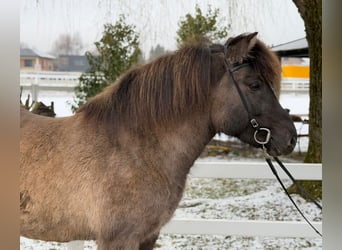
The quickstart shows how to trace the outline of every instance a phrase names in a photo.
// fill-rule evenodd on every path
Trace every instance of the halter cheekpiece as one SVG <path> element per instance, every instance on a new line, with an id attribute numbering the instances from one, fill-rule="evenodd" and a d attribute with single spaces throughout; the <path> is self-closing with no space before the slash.
<path id="1" fill-rule="evenodd" d="M 230 75 L 237 90 L 241 100 L 247 113 L 249 122 L 255 130 L 254 134 L 254 138 L 255 142 L 261 145 L 264 151 L 264 154 L 267 154 L 265 146 L 269 141 L 271 137 L 271 133 L 270 129 L 264 127 L 260 127 L 260 126 L 256 119 L 252 115 L 245 97 L 244 96 L 239 85 L 234 76 L 234 72 L 237 71 L 242 68 L 247 67 L 251 64 L 249 63 L 245 63 L 239 64 L 235 66 L 231 66 L 226 58 L 225 57 L 224 63 L 225 61 L 225 66 Z M 258 135 L 262 133 L 266 135 L 257 137 L 259 136 Z M 263 139 L 259 138 L 263 137 Z"/>

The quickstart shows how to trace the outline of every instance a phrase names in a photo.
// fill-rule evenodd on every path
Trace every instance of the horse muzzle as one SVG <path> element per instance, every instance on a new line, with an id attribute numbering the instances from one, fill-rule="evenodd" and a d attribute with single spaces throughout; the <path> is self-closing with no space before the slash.
<path id="1" fill-rule="evenodd" d="M 277 140 L 273 137 L 271 136 L 270 140 L 269 141 L 265 146 L 267 150 L 267 153 L 272 156 L 287 155 L 291 153 L 294 149 L 296 145 L 297 139 L 297 134 L 295 133 L 294 135 L 289 133 L 288 135 L 284 135 Z"/>

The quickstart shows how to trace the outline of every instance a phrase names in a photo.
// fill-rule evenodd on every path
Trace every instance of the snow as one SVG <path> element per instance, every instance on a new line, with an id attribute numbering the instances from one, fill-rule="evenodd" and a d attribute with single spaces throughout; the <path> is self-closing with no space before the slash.
<path id="1" fill-rule="evenodd" d="M 303 219 L 293 206 L 282 190 L 279 184 L 276 180 L 236 179 L 209 179 L 189 178 L 184 195 L 174 215 L 175 218 L 194 218 L 217 219 L 234 219 L 256 220 L 303 221 Z M 178 235 L 164 234 L 159 237 L 156 249 L 160 250 L 201 249 L 211 250 L 218 249 L 312 249 L 322 249 L 322 240 L 319 236 L 316 238 L 285 238 L 263 237 L 251 237 L 212 235 Z M 28 239 L 21 236 L 20 245 L 20 249 L 24 250 L 35 249 L 54 249 L 58 250 L 67 249 L 66 244 L 46 242 Z M 293 195 L 292 197 L 310 221 L 322 221 L 322 213 L 311 203 L 306 201 L 297 195 Z M 85 245 L 85 249 L 96 249 L 96 244 L 92 241 L 87 241 Z M 202 160 L 208 161 L 227 160 L 221 157 L 210 157 Z M 285 186 L 290 186 L 290 181 L 284 181 Z"/>

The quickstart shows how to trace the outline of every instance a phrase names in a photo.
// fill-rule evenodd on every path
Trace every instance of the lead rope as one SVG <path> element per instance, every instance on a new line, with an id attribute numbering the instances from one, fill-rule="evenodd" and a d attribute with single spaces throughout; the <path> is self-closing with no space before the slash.
<path id="1" fill-rule="evenodd" d="M 295 179 L 283 164 L 278 157 L 273 157 L 273 158 L 279 165 L 282 169 L 288 176 L 295 185 L 307 199 L 311 200 L 320 210 L 322 210 L 322 206 L 304 189 Z"/>
<path id="2" fill-rule="evenodd" d="M 300 214 L 304 219 L 317 234 L 322 237 L 322 234 L 316 229 L 299 208 L 291 196 L 283 183 L 280 178 L 272 162 L 271 156 L 269 156 L 264 145 L 262 145 L 262 147 L 264 154 L 265 159 L 271 170 L 280 184 L 282 188 L 292 203 Z M 308 193 L 301 187 L 286 168 L 283 164 L 277 157 L 273 157 L 273 158 L 280 166 L 283 170 L 289 177 L 292 181 L 298 188 L 308 198 L 321 210 L 322 210 L 322 206 Z"/>
<path id="3" fill-rule="evenodd" d="M 226 69 L 229 73 L 237 90 L 241 100 L 246 110 L 248 115 L 248 119 L 254 129 L 255 129 L 254 138 L 255 141 L 262 146 L 263 151 L 265 159 L 271 170 L 280 184 L 286 194 L 299 213 L 315 232 L 322 237 L 322 235 L 311 223 L 305 216 L 294 201 L 281 180 L 272 162 L 271 156 L 268 154 L 265 146 L 269 141 L 271 137 L 271 132 L 268 128 L 260 127 L 256 119 L 252 118 L 250 111 L 248 107 L 246 99 L 245 99 L 241 90 L 234 76 L 233 72 L 238 70 L 241 68 L 249 65 L 249 63 L 244 63 L 234 67 L 230 66 L 230 65 L 226 58 L 224 59 Z M 282 169 L 301 192 L 308 198 L 322 211 L 322 206 L 308 193 L 302 188 L 286 168 L 283 164 L 277 157 L 273 157 L 273 158 L 279 165 Z M 263 141 L 257 138 L 257 134 L 261 131 L 267 132 L 265 138 Z M 226 55 L 227 51 L 226 47 L 224 45 L 224 54 Z"/>

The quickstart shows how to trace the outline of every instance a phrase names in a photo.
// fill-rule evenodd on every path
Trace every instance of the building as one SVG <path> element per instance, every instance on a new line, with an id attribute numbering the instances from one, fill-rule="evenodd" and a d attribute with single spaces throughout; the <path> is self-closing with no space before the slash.
<path id="1" fill-rule="evenodd" d="M 289 42 L 277 45 L 272 47 L 271 49 L 279 55 L 277 56 L 284 57 L 309 57 L 308 47 L 308 43 L 305 37 L 300 39 L 294 40 Z"/>
<path id="2" fill-rule="evenodd" d="M 283 78 L 310 78 L 309 65 L 308 44 L 306 38 L 302 38 L 296 40 L 285 43 L 272 47 L 272 50 L 277 53 L 277 55 L 281 58 L 282 70 L 282 74 Z"/>
<path id="3" fill-rule="evenodd" d="M 20 70 L 23 71 L 29 72 L 40 71 L 54 71 L 55 69 L 54 60 L 56 59 L 54 56 L 31 49 L 27 48 L 21 48 L 20 51 Z"/>
<path id="4" fill-rule="evenodd" d="M 310 66 L 308 47 L 308 44 L 306 38 L 302 38 L 296 40 L 281 44 L 275 46 L 271 48 L 281 59 L 282 71 L 282 90 L 309 90 Z"/>
<path id="5" fill-rule="evenodd" d="M 56 67 L 55 65 L 57 71 L 70 72 L 84 72 L 89 69 L 89 64 L 87 59 L 85 56 L 77 55 L 59 55 L 55 62 Z"/>

